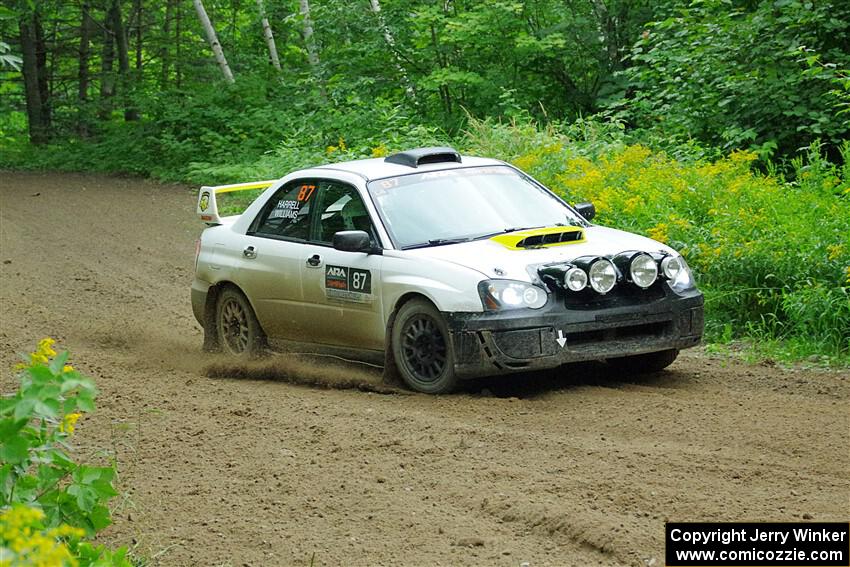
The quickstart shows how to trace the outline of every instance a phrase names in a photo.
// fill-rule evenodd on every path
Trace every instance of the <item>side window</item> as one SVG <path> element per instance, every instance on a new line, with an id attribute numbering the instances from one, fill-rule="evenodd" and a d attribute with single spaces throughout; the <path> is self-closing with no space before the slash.
<path id="1" fill-rule="evenodd" d="M 308 240 L 310 233 L 310 213 L 317 198 L 317 183 L 309 180 L 300 180 L 288 184 L 281 188 L 269 201 L 258 216 L 253 225 L 253 233 L 259 236 L 281 237 Z"/>
<path id="2" fill-rule="evenodd" d="M 378 241 L 367 210 L 360 196 L 354 187 L 336 182 L 321 182 L 322 190 L 320 211 L 316 241 L 324 243 L 332 243 L 334 233 L 339 231 L 352 230 L 363 230 L 369 234 L 373 242 Z"/>

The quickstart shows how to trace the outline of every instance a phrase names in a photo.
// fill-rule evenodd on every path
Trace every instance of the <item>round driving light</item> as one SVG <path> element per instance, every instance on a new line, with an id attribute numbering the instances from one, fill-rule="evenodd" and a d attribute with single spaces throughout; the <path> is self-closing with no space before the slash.
<path id="1" fill-rule="evenodd" d="M 581 291 L 587 286 L 588 280 L 586 272 L 580 268 L 572 267 L 565 273 L 564 280 L 566 287 L 572 291 Z"/>
<path id="2" fill-rule="evenodd" d="M 602 258 L 600 258 L 591 265 L 589 272 L 589 279 L 591 287 L 600 294 L 605 294 L 612 290 L 617 281 L 617 273 L 612 261 Z"/>
<path id="3" fill-rule="evenodd" d="M 658 267 L 654 259 L 650 256 L 646 254 L 640 254 L 633 258 L 630 265 L 630 270 L 631 280 L 639 287 L 645 289 L 651 286 L 655 281 L 658 275 Z"/>
<path id="4" fill-rule="evenodd" d="M 661 269 L 664 276 L 670 280 L 675 281 L 683 268 L 683 265 L 679 257 L 671 256 L 666 256 L 661 263 Z"/>
<path id="5" fill-rule="evenodd" d="M 519 290 L 515 286 L 510 286 L 502 290 L 501 295 L 501 301 L 505 304 L 511 306 L 517 306 L 523 304 L 523 298 Z"/>

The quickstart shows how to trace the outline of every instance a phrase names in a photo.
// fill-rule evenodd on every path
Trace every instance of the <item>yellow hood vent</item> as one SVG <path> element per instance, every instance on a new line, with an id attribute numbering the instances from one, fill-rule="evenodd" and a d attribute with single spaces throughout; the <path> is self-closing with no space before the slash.
<path id="1" fill-rule="evenodd" d="M 585 232 L 583 228 L 571 226 L 557 226 L 544 228 L 526 230 L 494 236 L 490 239 L 499 243 L 509 249 L 516 250 L 556 246 L 567 244 L 585 242 Z"/>

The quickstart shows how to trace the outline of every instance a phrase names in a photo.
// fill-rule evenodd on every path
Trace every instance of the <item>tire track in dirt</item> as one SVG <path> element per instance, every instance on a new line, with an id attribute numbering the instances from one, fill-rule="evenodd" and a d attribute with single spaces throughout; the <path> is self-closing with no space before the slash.
<path id="1" fill-rule="evenodd" d="M 41 336 L 52 335 L 71 350 L 79 367 L 95 377 L 101 392 L 97 413 L 84 419 L 76 438 L 81 456 L 110 450 L 119 463 L 122 495 L 103 541 L 136 545 L 136 551 L 160 565 L 310 565 L 362 565 L 598 565 L 643 565 L 662 558 L 664 520 L 846 520 L 850 513 L 850 451 L 850 377 L 847 372 L 821 372 L 746 365 L 693 352 L 680 357 L 669 372 L 642 379 L 611 375 L 603 365 L 575 365 L 559 372 L 471 382 L 459 395 L 435 398 L 384 387 L 373 370 L 285 355 L 244 367 L 200 352 L 201 334 L 188 305 L 195 239 L 201 227 L 193 215 L 195 191 L 177 186 L 99 176 L 0 172 L 0 364 L 8 367 Z M 11 374 L 2 373 L 0 386 L 11 387 Z"/>

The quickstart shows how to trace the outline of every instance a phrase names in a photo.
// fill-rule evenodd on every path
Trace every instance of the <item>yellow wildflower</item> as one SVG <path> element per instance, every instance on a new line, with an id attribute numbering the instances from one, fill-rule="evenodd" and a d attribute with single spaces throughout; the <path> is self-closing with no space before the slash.
<path id="1" fill-rule="evenodd" d="M 691 227 L 690 223 L 687 220 L 674 215 L 670 217 L 670 223 L 679 228 L 685 230 Z"/>
<path id="2" fill-rule="evenodd" d="M 627 199 L 624 204 L 624 211 L 629 214 L 633 213 L 640 209 L 643 203 L 642 196 L 636 195 Z"/>
<path id="3" fill-rule="evenodd" d="M 71 365 L 67 364 L 63 366 L 62 371 L 64 373 L 69 373 L 74 371 L 74 369 Z"/>
<path id="4" fill-rule="evenodd" d="M 827 247 L 827 251 L 828 255 L 827 256 L 830 261 L 834 260 L 840 257 L 844 250 L 843 244 L 832 244 Z"/>
<path id="5" fill-rule="evenodd" d="M 40 364 L 47 365 L 49 361 L 49 358 L 56 355 L 56 351 L 52 348 L 55 343 L 55 340 L 49 337 L 47 337 L 38 342 L 36 351 L 30 354 L 30 358 L 31 364 L 36 365 Z"/>
<path id="6" fill-rule="evenodd" d="M 348 149 L 347 148 L 344 138 L 340 136 L 338 140 L 338 146 L 340 150 L 344 152 Z"/>
<path id="7" fill-rule="evenodd" d="M 79 538 L 84 535 L 83 530 L 65 525 L 49 530 L 44 530 L 42 526 L 44 514 L 41 510 L 24 506 L 15 506 L 0 513 L 0 565 L 36 565 L 53 567 L 75 566 L 79 565 L 61 538 L 74 537 Z"/>
<path id="8" fill-rule="evenodd" d="M 669 227 L 667 223 L 659 223 L 658 225 L 648 230 L 648 236 L 654 240 L 664 243 L 666 243 L 669 237 L 668 234 Z"/>
<path id="9" fill-rule="evenodd" d="M 371 154 L 372 158 L 377 158 L 384 157 L 388 155 L 388 148 L 383 144 L 381 144 L 372 149 Z"/>
<path id="10" fill-rule="evenodd" d="M 328 146 L 326 149 L 326 154 L 328 155 L 332 154 L 338 150 L 339 148 L 336 146 Z"/>
<path id="11" fill-rule="evenodd" d="M 650 157 L 652 152 L 647 148 L 639 144 L 629 146 L 617 156 L 617 160 L 626 165 L 638 164 L 646 160 Z"/>
<path id="12" fill-rule="evenodd" d="M 529 154 L 518 157 L 513 161 L 514 165 L 522 170 L 529 170 L 539 163 L 539 157 L 533 154 Z"/>
<path id="13" fill-rule="evenodd" d="M 63 524 L 58 527 L 48 530 L 48 535 L 58 538 L 60 537 L 77 538 L 81 538 L 85 536 L 85 530 L 65 524 Z"/>
<path id="14" fill-rule="evenodd" d="M 60 423 L 58 428 L 60 432 L 71 436 L 74 432 L 76 423 L 80 418 L 82 414 L 75 412 L 76 413 L 66 414 Z"/>
<path id="15" fill-rule="evenodd" d="M 37 352 L 41 353 L 47 356 L 56 356 L 56 351 L 52 348 L 55 343 L 55 340 L 49 337 L 46 337 L 39 342 L 37 346 Z"/>
<path id="16" fill-rule="evenodd" d="M 548 144 L 543 148 L 543 152 L 547 154 L 557 154 L 563 151 L 563 146 L 560 142 Z"/>
<path id="17" fill-rule="evenodd" d="M 733 163 L 748 164 L 758 159 L 758 155 L 754 152 L 747 150 L 735 150 L 730 154 L 729 158 Z"/>

